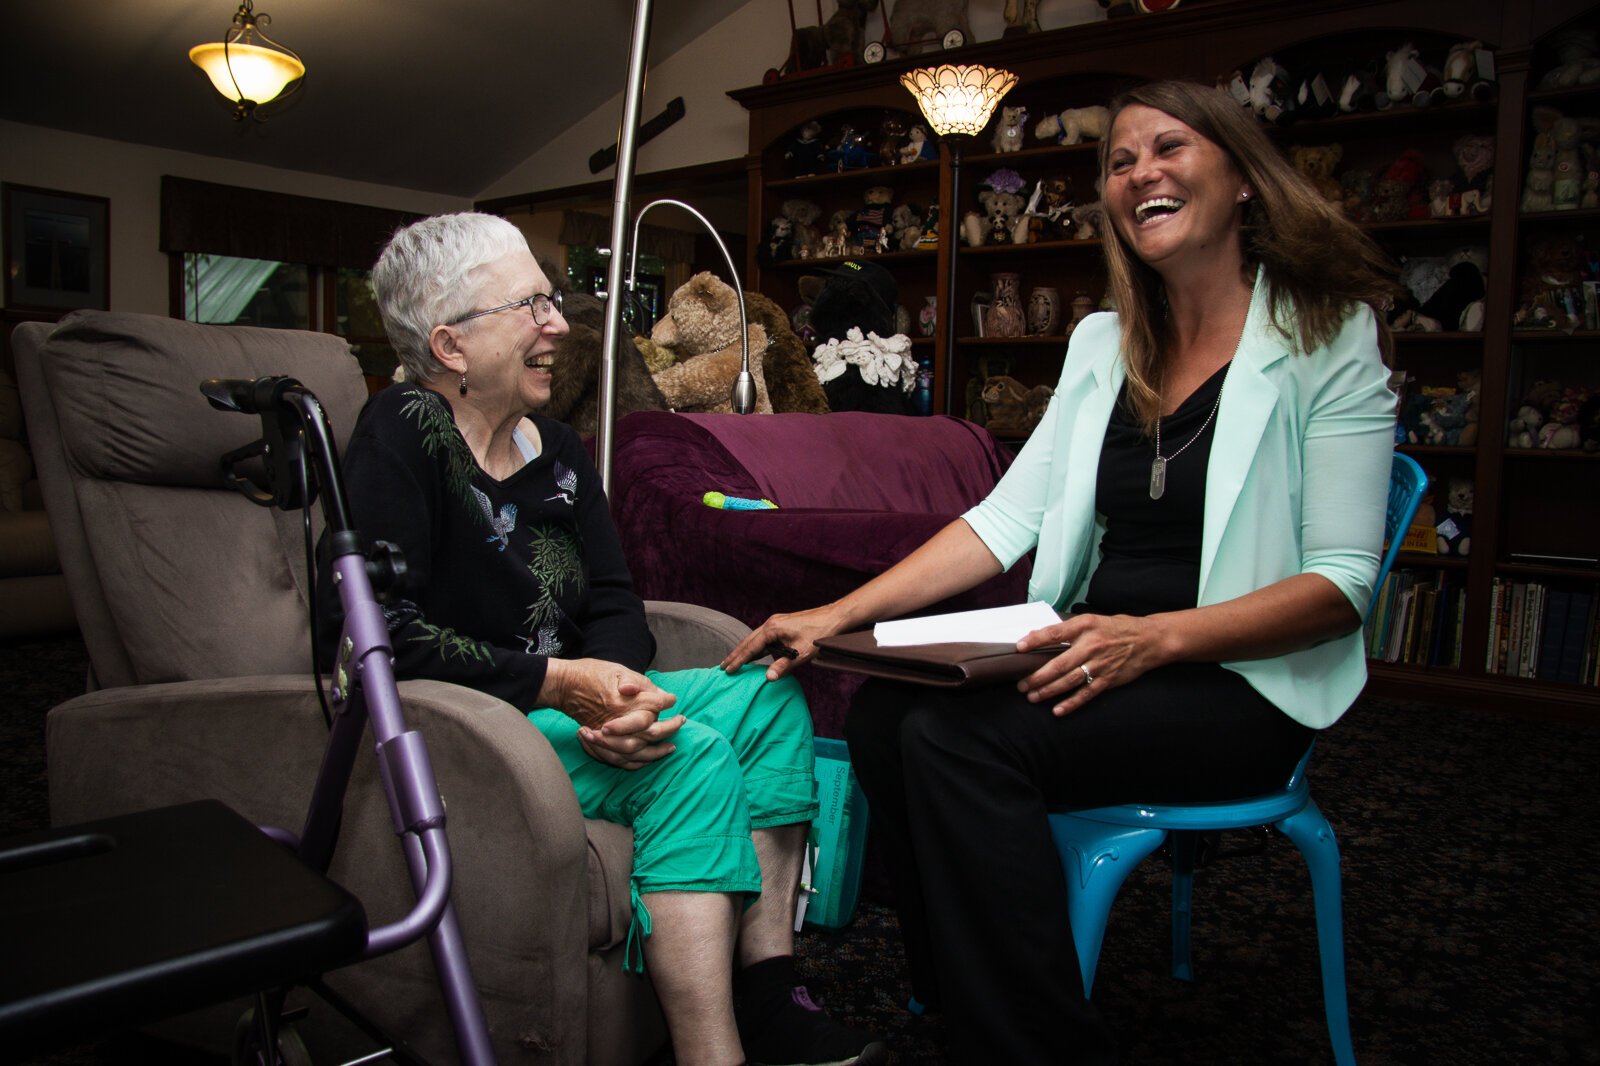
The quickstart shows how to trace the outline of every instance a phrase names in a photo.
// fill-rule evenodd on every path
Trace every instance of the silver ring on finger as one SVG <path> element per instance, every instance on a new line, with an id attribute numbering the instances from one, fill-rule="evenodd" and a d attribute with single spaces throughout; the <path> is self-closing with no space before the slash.
<path id="1" fill-rule="evenodd" d="M 1087 685 L 1093 683 L 1095 679 L 1086 665 L 1080 665 L 1079 669 L 1082 673 L 1084 677 L 1084 684 Z"/>

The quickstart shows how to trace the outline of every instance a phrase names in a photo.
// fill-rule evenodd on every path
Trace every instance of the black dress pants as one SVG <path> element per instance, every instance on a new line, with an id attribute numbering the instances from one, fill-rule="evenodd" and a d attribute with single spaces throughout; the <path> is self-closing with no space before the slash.
<path id="1" fill-rule="evenodd" d="M 1065 878 L 1045 817 L 1049 808 L 1241 798 L 1282 787 L 1314 735 L 1257 694 L 1241 677 L 1215 664 L 1174 664 L 1101 694 L 1070 716 L 1056 719 L 1045 704 L 1030 704 L 1011 686 L 964 692 L 869 680 L 852 703 L 845 727 L 853 764 L 868 797 L 874 837 L 887 865 L 903 935 L 913 995 L 946 1015 L 952 1062 L 965 1066 L 1115 1062 L 1111 1032 L 1085 997 L 1066 906 Z"/>

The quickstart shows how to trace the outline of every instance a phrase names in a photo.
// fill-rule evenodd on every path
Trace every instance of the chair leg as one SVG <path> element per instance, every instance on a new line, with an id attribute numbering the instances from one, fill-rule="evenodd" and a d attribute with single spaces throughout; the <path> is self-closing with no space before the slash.
<path id="1" fill-rule="evenodd" d="M 1193 880 L 1199 836 L 1195 831 L 1174 831 L 1171 836 L 1173 857 L 1172 914 L 1172 977 L 1189 982 L 1194 979 L 1191 957 L 1191 913 Z"/>
<path id="2" fill-rule="evenodd" d="M 1331 1042 L 1337 1066 L 1354 1066 L 1355 1060 L 1349 1026 L 1342 917 L 1342 886 L 1338 845 L 1330 825 L 1314 802 L 1309 802 L 1302 810 L 1276 823 L 1277 828 L 1292 840 L 1305 858 L 1311 878 L 1324 989 L 1325 1008 Z"/>
<path id="3" fill-rule="evenodd" d="M 1112 902 L 1131 870 L 1159 846 L 1166 835 L 1165 830 L 1122 827 L 1073 818 L 1070 814 L 1051 814 L 1048 821 L 1057 846 L 1067 884 L 1069 918 L 1079 960 L 1085 999 L 1089 998 Z"/>

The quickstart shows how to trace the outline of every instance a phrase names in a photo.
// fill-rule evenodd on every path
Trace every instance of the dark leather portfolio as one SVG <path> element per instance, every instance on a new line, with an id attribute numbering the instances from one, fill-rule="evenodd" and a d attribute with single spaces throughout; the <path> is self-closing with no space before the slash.
<path id="1" fill-rule="evenodd" d="M 951 688 L 974 688 L 1015 681 L 1033 672 L 1064 649 L 1060 644 L 1025 653 L 1017 652 L 1013 643 L 986 643 L 960 642 L 880 647 L 869 629 L 816 640 L 815 664 L 823 667 L 894 680 Z"/>

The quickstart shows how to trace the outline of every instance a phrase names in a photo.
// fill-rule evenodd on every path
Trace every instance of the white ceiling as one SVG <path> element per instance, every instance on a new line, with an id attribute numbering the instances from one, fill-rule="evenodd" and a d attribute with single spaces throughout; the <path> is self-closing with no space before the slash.
<path id="1" fill-rule="evenodd" d="M 309 70 L 302 91 L 266 124 L 234 123 L 222 98 L 186 56 L 191 45 L 221 39 L 239 3 L 233 0 L 0 0 L 0 119 L 195 153 L 448 195 L 474 197 L 566 129 L 624 89 L 634 14 L 633 0 L 390 0 L 256 0 L 256 12 L 271 15 L 269 34 L 301 55 Z M 654 5 L 649 61 L 660 62 L 743 4 L 745 0 L 676 0 Z"/>

